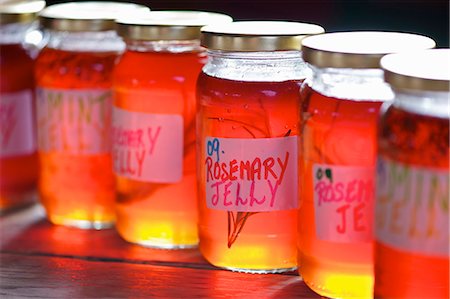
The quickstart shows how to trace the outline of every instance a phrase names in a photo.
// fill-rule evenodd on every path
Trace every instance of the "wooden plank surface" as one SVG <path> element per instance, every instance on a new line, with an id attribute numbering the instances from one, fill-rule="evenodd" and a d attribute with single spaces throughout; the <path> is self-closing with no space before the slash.
<path id="1" fill-rule="evenodd" d="M 240 273 L 218 270 L 183 268 L 176 267 L 114 262 L 89 261 L 71 258 L 29 256 L 9 254 L 0 254 L 0 260 L 2 267 L 0 279 L 1 283 L 0 297 L 5 298 L 14 297 L 53 298 L 221 298 L 315 298 L 314 293 L 305 287 L 299 277 L 286 275 L 259 275 Z"/>
<path id="2" fill-rule="evenodd" d="M 188 250 L 162 250 L 145 248 L 127 243 L 120 238 L 114 230 L 95 231 L 74 229 L 52 225 L 45 220 L 45 214 L 40 206 L 33 207 L 0 217 L 0 298 L 321 298 L 307 288 L 296 273 L 263 275 L 239 273 L 218 269 L 208 264 L 196 249 Z"/>
<path id="3" fill-rule="evenodd" d="M 112 259 L 163 262 L 175 262 L 207 265 L 207 263 L 196 249 L 181 250 L 164 250 L 148 248 L 131 244 L 123 241 L 114 229 L 102 230 L 85 230 L 52 225 L 45 218 L 44 210 L 37 205 L 28 209 L 20 211 L 17 213 L 0 218 L 1 241 L 0 250 L 3 252 L 15 253 L 16 252 L 32 254 L 70 256 Z"/>

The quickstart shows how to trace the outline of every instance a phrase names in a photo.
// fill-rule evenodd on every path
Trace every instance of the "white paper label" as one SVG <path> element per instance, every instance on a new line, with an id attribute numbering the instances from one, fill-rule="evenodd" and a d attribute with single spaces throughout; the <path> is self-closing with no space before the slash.
<path id="1" fill-rule="evenodd" d="M 433 256 L 448 257 L 449 247 L 449 171 L 411 166 L 399 163 L 379 157 L 377 169 L 377 192 L 375 224 L 376 228 L 376 239 L 380 242 L 399 250 Z"/>
<path id="2" fill-rule="evenodd" d="M 111 104 L 111 91 L 108 89 L 83 89 L 75 90 L 51 89 L 37 88 L 37 95 L 38 135 L 38 144 L 39 150 L 44 152 L 53 151 L 75 154 L 82 154 L 86 155 L 108 153 L 111 147 L 110 140 Z"/>
<path id="3" fill-rule="evenodd" d="M 319 239 L 328 241 L 349 243 L 356 242 L 371 242 L 373 239 L 373 209 L 374 187 L 374 175 L 375 169 L 371 167 L 344 166 L 320 164 L 314 164 L 313 169 L 314 186 L 313 184 L 316 234 Z"/>
<path id="4" fill-rule="evenodd" d="M 204 163 L 206 182 L 206 202 L 208 208 L 228 211 L 255 212 L 296 209 L 298 205 L 297 145 L 298 139 L 296 135 L 287 137 L 252 139 L 224 138 L 206 137 L 205 142 L 206 157 Z"/>
<path id="5" fill-rule="evenodd" d="M 7 93 L 2 93 L 0 97 L 0 157 L 10 157 L 30 154 L 36 151 L 36 142 L 33 109 L 33 96 L 31 90 L 23 90 L 23 91 Z"/>
<path id="6" fill-rule="evenodd" d="M 183 119 L 181 115 L 169 114 L 155 114 L 136 112 L 132 112 L 114 107 L 113 112 L 113 124 L 112 128 L 114 169 L 116 174 L 140 181 L 166 183 L 175 183 L 181 181 L 183 170 Z"/>

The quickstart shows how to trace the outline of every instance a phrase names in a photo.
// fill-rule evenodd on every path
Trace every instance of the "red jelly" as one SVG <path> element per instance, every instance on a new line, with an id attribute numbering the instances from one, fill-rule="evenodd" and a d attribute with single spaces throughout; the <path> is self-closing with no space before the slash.
<path id="1" fill-rule="evenodd" d="M 380 61 L 385 73 L 385 78 L 395 91 L 394 103 L 383 114 L 380 125 L 375 229 L 375 286 L 374 295 L 378 298 L 449 298 L 449 162 L 449 123 L 450 49 L 439 49 L 406 54 L 388 55 Z"/>
<path id="2" fill-rule="evenodd" d="M 118 20 L 118 31 L 127 43 L 127 48 L 115 70 L 114 77 L 113 131 L 113 149 L 114 169 L 117 180 L 117 230 L 125 240 L 142 245 L 163 248 L 184 248 L 198 246 L 197 220 L 197 196 L 195 162 L 195 86 L 198 75 L 206 60 L 204 49 L 199 46 L 200 28 L 207 24 L 230 22 L 231 18 L 225 15 L 195 11 L 159 11 L 150 13 L 147 17 Z"/>
<path id="3" fill-rule="evenodd" d="M 198 81 L 197 95 L 198 99 L 197 126 L 198 164 L 200 249 L 204 257 L 214 265 L 233 270 L 258 273 L 282 272 L 296 268 L 297 178 L 297 156 L 299 104 L 299 87 L 308 70 L 300 57 L 300 40 L 304 35 L 322 33 L 323 29 L 319 26 L 307 24 L 280 22 L 237 22 L 224 26 L 208 26 L 203 29 L 203 45 L 208 48 L 209 62 L 203 69 Z"/>
<path id="4" fill-rule="evenodd" d="M 300 153 L 300 200 L 298 241 L 299 259 L 299 272 L 308 286 L 321 295 L 334 298 L 371 298 L 373 290 L 373 212 L 375 189 L 375 165 L 377 154 L 377 124 L 381 103 L 389 103 L 393 98 L 393 93 L 382 77 L 382 72 L 378 67 L 379 61 L 383 54 L 406 50 L 431 48 L 435 45 L 434 41 L 426 37 L 416 35 L 390 32 L 346 32 L 344 33 L 332 33 L 305 38 L 303 42 L 303 59 L 313 67 L 313 78 L 302 88 L 302 107 L 301 123 L 302 129 Z"/>
<path id="5" fill-rule="evenodd" d="M 45 1 L 31 1 L 29 2 L 16 2 L 12 4 L 0 4 L 0 11 L 0 139 L 0 211 L 4 211 L 10 208 L 17 207 L 32 202 L 36 198 L 35 194 L 38 175 L 38 160 L 36 150 L 36 134 L 34 87 L 33 70 L 34 62 L 26 48 L 26 36 L 37 14 L 45 5 Z"/>
<path id="6" fill-rule="evenodd" d="M 115 219 L 114 203 L 115 199 L 115 184 L 112 166 L 110 131 L 112 98 L 112 74 L 114 65 L 125 46 L 114 31 L 115 25 L 114 20 L 119 13 L 146 10 L 141 6 L 131 4 L 104 2 L 61 3 L 51 6 L 41 13 L 41 21 L 46 29 L 51 30 L 49 42 L 37 58 L 35 73 L 37 88 L 38 143 L 41 166 L 39 189 L 42 202 L 52 223 L 78 227 L 99 229 L 111 226 Z"/>

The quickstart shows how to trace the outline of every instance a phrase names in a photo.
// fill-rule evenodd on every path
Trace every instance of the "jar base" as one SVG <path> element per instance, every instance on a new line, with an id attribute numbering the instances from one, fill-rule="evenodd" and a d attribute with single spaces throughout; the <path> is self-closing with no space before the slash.
<path id="1" fill-rule="evenodd" d="M 276 238 L 269 238 L 265 235 L 258 234 L 252 235 L 247 235 L 229 248 L 227 245 L 227 240 L 222 238 L 207 236 L 201 231 L 200 238 L 200 251 L 203 257 L 211 264 L 219 268 L 225 269 L 237 272 L 260 274 L 279 273 L 288 272 L 297 269 L 297 259 L 295 255 L 296 251 L 294 244 L 290 240 L 289 236 L 279 236 Z"/>
<path id="2" fill-rule="evenodd" d="M 199 241 L 195 219 L 187 218 L 185 213 L 178 213 L 174 211 L 169 211 L 155 210 L 150 206 L 143 204 L 132 208 L 122 205 L 117 205 L 116 214 L 117 218 L 116 229 L 119 235 L 127 242 L 145 247 L 160 249 L 182 249 L 197 248 Z"/>
<path id="3" fill-rule="evenodd" d="M 114 221 L 100 221 L 78 220 L 68 219 L 62 220 L 60 221 L 50 217 L 49 220 L 52 223 L 56 225 L 60 225 L 70 227 L 81 229 L 90 230 L 97 230 L 110 229 L 114 227 L 115 223 Z"/>
<path id="4" fill-rule="evenodd" d="M 373 267 L 370 265 L 345 265 L 341 263 L 333 262 L 327 262 L 321 261 L 315 258 L 302 256 L 300 260 L 299 274 L 303 279 L 307 286 L 319 295 L 331 298 L 373 298 Z"/>
<path id="5" fill-rule="evenodd" d="M 165 242 L 154 240 L 143 240 L 141 241 L 133 242 L 129 242 L 131 243 L 139 245 L 144 247 L 156 249 L 170 250 L 187 249 L 191 249 L 196 248 L 198 247 L 198 243 L 194 244 L 173 244 Z"/>
<path id="6" fill-rule="evenodd" d="M 252 274 L 273 274 L 289 272 L 294 271 L 298 268 L 296 267 L 287 268 L 271 269 L 248 269 L 229 267 L 222 267 L 218 266 L 221 268 L 235 272 L 247 273 Z"/>

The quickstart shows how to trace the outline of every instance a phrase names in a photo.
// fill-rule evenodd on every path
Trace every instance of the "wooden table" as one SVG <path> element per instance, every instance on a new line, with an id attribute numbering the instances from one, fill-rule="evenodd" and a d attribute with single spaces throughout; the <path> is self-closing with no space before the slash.
<path id="1" fill-rule="evenodd" d="M 82 230 L 52 225 L 45 220 L 45 214 L 41 206 L 36 205 L 0 217 L 0 298 L 94 298 L 263 298 L 321 298 L 306 287 L 296 273 L 262 275 L 239 273 L 222 270 L 208 264 L 196 249 L 186 250 L 162 250 L 146 248 L 130 244 L 122 240 L 114 230 Z"/>

